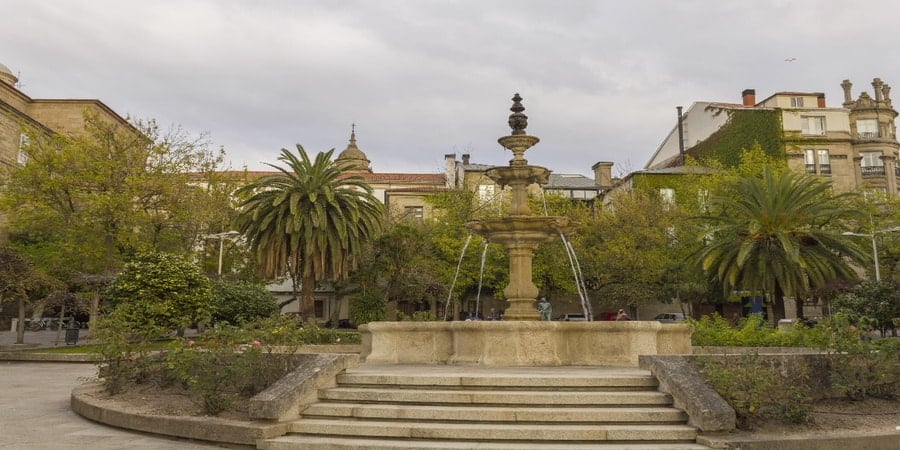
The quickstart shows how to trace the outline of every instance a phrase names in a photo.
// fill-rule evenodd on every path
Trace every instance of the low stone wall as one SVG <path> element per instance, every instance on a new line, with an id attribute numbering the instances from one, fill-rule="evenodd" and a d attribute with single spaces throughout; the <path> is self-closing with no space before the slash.
<path id="1" fill-rule="evenodd" d="M 475 364 L 494 366 L 638 365 L 638 355 L 676 354 L 690 354 L 690 326 L 682 324 L 664 324 L 654 321 L 588 322 L 487 321 L 454 321 L 450 322 L 375 322 L 360 326 L 362 338 L 361 359 L 367 363 L 387 364 Z"/>
<path id="2" fill-rule="evenodd" d="M 725 400 L 708 385 L 700 374 L 691 364 L 689 360 L 690 356 L 670 355 L 658 355 L 654 356 L 641 356 L 639 366 L 644 369 L 650 370 L 660 383 L 660 390 L 672 395 L 675 406 L 685 411 L 689 417 L 689 423 L 704 432 L 725 431 L 733 431 L 736 426 L 736 413 Z"/>
<path id="3" fill-rule="evenodd" d="M 139 431 L 171 436 L 255 447 L 259 440 L 283 435 L 287 433 L 289 422 L 248 422 L 204 416 L 178 416 L 141 414 L 123 409 L 117 409 L 104 402 L 96 400 L 96 394 L 103 390 L 102 384 L 98 382 L 88 384 L 75 388 L 71 395 L 70 405 L 74 412 L 88 419 L 116 427 Z"/>
<path id="4" fill-rule="evenodd" d="M 249 400 L 248 409 L 250 416 L 255 419 L 260 419 L 282 421 L 296 418 L 304 408 L 318 399 L 318 389 L 332 387 L 336 385 L 335 381 L 337 374 L 350 367 L 357 367 L 359 363 L 359 356 L 355 354 L 300 354 L 293 357 L 298 358 L 298 363 L 294 370 L 265 390 L 256 395 Z"/>

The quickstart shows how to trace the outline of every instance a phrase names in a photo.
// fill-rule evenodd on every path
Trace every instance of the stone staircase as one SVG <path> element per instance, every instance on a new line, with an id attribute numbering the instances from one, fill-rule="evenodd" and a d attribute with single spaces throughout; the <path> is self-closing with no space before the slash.
<path id="1" fill-rule="evenodd" d="M 288 435 L 260 442 L 258 448 L 269 450 L 305 449 L 506 449 L 704 449 L 708 447 L 696 444 L 697 430 L 687 424 L 687 414 L 673 407 L 670 395 L 657 391 L 657 382 L 649 371 L 628 367 L 506 367 L 411 365 L 364 365 L 339 374 L 336 387 L 320 390 L 318 403 L 310 405 L 290 426 Z"/>

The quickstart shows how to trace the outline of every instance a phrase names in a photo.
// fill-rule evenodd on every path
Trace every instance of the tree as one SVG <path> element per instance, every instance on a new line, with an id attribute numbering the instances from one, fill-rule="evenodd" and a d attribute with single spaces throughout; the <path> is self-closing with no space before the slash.
<path id="1" fill-rule="evenodd" d="M 295 280 L 301 279 L 302 295 L 300 313 L 307 320 L 314 319 L 314 290 L 318 281 L 345 279 L 351 270 L 355 268 L 364 243 L 375 238 L 380 230 L 384 207 L 372 193 L 372 188 L 360 177 L 346 174 L 332 158 L 333 150 L 320 152 L 313 161 L 298 143 L 296 155 L 283 148 L 279 161 L 287 164 L 286 168 L 271 164 L 279 173 L 262 177 L 239 189 L 237 194 L 247 196 L 240 206 L 236 222 L 237 228 L 248 240 L 251 251 L 256 257 L 262 275 L 269 279 L 288 274 Z"/>
<path id="2" fill-rule="evenodd" d="M 220 280 L 213 283 L 213 311 L 212 318 L 214 322 L 224 321 L 233 324 L 240 324 L 262 318 L 270 317 L 279 313 L 280 309 L 277 301 L 274 296 L 261 285 L 244 282 L 225 282 Z"/>
<path id="3" fill-rule="evenodd" d="M 141 254 L 126 264 L 110 285 L 106 292 L 110 305 L 131 323 L 146 325 L 145 328 L 160 327 L 167 329 L 181 330 L 196 322 L 203 323 L 210 321 L 213 307 L 212 300 L 212 285 L 210 280 L 197 265 L 184 256 L 164 253 Z"/>
<path id="4" fill-rule="evenodd" d="M 614 310 L 625 305 L 633 306 L 660 301 L 670 301 L 663 283 L 663 276 L 676 277 L 672 272 L 676 266 L 680 252 L 679 247 L 685 240 L 677 237 L 685 232 L 686 222 L 679 221 L 680 212 L 649 190 L 638 189 L 628 194 L 615 196 L 604 210 L 600 211 L 596 220 L 579 228 L 576 238 L 582 259 L 593 262 L 587 268 L 585 275 L 598 296 L 601 307 Z"/>
<path id="5" fill-rule="evenodd" d="M 817 179 L 785 170 L 775 171 L 766 167 L 760 177 L 742 177 L 713 197 L 711 213 L 703 217 L 712 226 L 700 236 L 706 244 L 697 254 L 697 261 L 702 269 L 721 283 L 726 294 L 735 290 L 748 290 L 769 296 L 774 308 L 773 314 L 775 322 L 784 317 L 784 296 L 794 297 L 798 307 L 798 315 L 802 315 L 802 302 L 809 294 L 811 287 L 821 286 L 832 280 L 856 278 L 856 274 L 845 258 L 855 261 L 865 261 L 868 255 L 839 232 L 843 222 L 856 216 L 856 212 L 841 206 L 837 201 L 844 196 L 832 195 L 830 184 Z"/>
<path id="6" fill-rule="evenodd" d="M 0 305 L 5 301 L 12 300 L 16 301 L 18 313 L 18 319 L 16 344 L 24 344 L 25 303 L 28 296 L 27 289 L 33 273 L 31 265 L 18 251 L 3 245 L 0 249 Z"/>
<path id="7" fill-rule="evenodd" d="M 133 121 L 131 125 L 107 121 L 96 114 L 86 112 L 84 132 L 71 136 L 47 133 L 30 128 L 28 143 L 22 150 L 27 159 L 26 164 L 7 167 L 3 176 L 4 189 L 0 190 L 0 209 L 4 213 L 11 244 L 27 255 L 37 268 L 59 279 L 73 283 L 86 276 L 109 276 L 118 271 L 124 261 L 139 252 L 150 251 L 191 252 L 201 234 L 208 231 L 211 223 L 221 223 L 222 209 L 227 207 L 211 187 L 210 178 L 198 175 L 212 173 L 222 160 L 224 154 L 207 149 L 205 138 L 190 136 L 179 129 L 162 130 L 154 121 Z"/>

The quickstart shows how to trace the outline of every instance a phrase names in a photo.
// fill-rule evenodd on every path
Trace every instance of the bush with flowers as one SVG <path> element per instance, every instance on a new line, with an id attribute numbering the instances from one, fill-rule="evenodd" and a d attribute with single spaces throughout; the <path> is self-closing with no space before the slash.
<path id="1" fill-rule="evenodd" d="M 105 321 L 99 332 L 103 359 L 103 381 L 108 392 L 117 393 L 132 386 L 154 384 L 160 387 L 181 389 L 208 414 L 216 414 L 231 409 L 238 409 L 245 403 L 238 400 L 249 398 L 267 388 L 296 367 L 299 347 L 306 344 L 351 343 L 359 341 L 358 334 L 321 329 L 312 324 L 302 324 L 287 316 L 278 316 L 245 323 L 237 326 L 221 322 L 198 337 L 174 339 L 161 351 L 147 351 L 150 335 L 132 333 L 126 321 Z"/>

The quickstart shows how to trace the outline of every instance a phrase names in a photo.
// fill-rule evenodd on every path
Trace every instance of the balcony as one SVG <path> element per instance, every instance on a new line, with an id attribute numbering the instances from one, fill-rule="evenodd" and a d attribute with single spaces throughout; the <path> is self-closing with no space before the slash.
<path id="1" fill-rule="evenodd" d="M 879 133 L 876 131 L 866 131 L 862 132 L 858 132 L 857 135 L 857 139 L 863 140 L 868 139 L 874 139 L 879 138 Z"/>
<path id="2" fill-rule="evenodd" d="M 884 166 L 861 166 L 861 174 L 863 178 L 870 177 L 885 177 L 885 170 Z"/>

